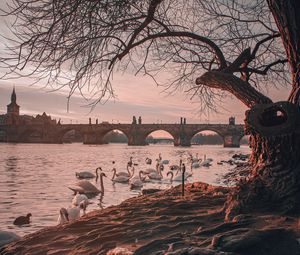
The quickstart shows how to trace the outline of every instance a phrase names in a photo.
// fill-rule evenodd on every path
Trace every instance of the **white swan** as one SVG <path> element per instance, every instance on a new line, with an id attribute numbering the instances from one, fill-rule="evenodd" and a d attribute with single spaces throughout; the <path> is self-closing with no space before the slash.
<path id="1" fill-rule="evenodd" d="M 157 172 L 157 170 L 153 168 L 149 168 L 145 170 L 144 171 L 145 174 L 149 174 L 155 172 Z"/>
<path id="2" fill-rule="evenodd" d="M 86 180 L 82 180 L 78 181 L 73 185 L 67 187 L 76 193 L 84 194 L 88 195 L 92 195 L 101 193 L 103 194 L 104 192 L 103 177 L 106 177 L 105 173 L 101 173 L 100 175 L 101 189 L 102 190 L 100 190 L 94 185 L 90 182 Z"/>
<path id="3" fill-rule="evenodd" d="M 115 173 L 113 173 L 112 181 L 115 182 L 123 183 L 127 183 L 132 176 L 133 176 L 134 172 L 134 167 L 132 170 L 131 176 L 116 176 L 116 169 L 114 168 L 111 170 Z"/>
<path id="4" fill-rule="evenodd" d="M 200 166 L 204 166 L 207 167 L 211 166 L 211 162 L 214 160 L 210 158 L 208 158 L 204 160 L 200 165 Z"/>
<path id="5" fill-rule="evenodd" d="M 179 165 L 172 165 L 168 168 L 170 168 L 170 170 L 175 170 L 180 171 L 182 166 L 182 160 L 180 157 Z"/>
<path id="6" fill-rule="evenodd" d="M 142 171 L 141 172 L 140 170 L 139 175 L 140 176 L 132 178 L 130 181 L 130 188 L 133 189 L 138 188 L 142 188 L 143 186 L 143 181 L 145 181 L 145 177 L 142 177 L 142 174 L 146 174 Z"/>
<path id="7" fill-rule="evenodd" d="M 181 173 L 174 177 L 174 176 L 173 172 L 170 171 L 166 174 L 168 175 L 166 176 L 171 175 L 170 181 L 172 182 L 173 181 L 182 181 L 182 175 Z M 184 176 L 184 180 L 187 180 L 190 176 L 187 174 L 189 173 L 185 173 Z"/>
<path id="8" fill-rule="evenodd" d="M 148 164 L 151 165 L 152 163 L 152 159 L 151 159 L 147 157 L 145 161 L 147 165 Z"/>
<path id="9" fill-rule="evenodd" d="M 156 180 L 161 180 L 163 178 L 162 175 L 161 170 L 158 166 L 157 164 L 157 170 L 156 172 L 152 172 L 148 174 L 147 175 L 149 179 Z"/>
<path id="10" fill-rule="evenodd" d="M 129 167 L 127 164 L 127 172 L 116 172 L 116 175 L 117 177 L 120 176 L 130 177 L 132 175 L 129 169 Z"/>
<path id="11" fill-rule="evenodd" d="M 157 167 L 158 169 L 159 167 L 160 171 L 163 171 L 164 169 L 164 165 L 162 164 L 158 164 Z"/>
<path id="12" fill-rule="evenodd" d="M 96 168 L 95 173 L 97 174 L 94 174 L 88 171 L 77 172 L 75 173 L 76 177 L 80 179 L 89 178 L 95 178 L 97 175 L 97 177 L 99 176 L 98 171 L 98 170 L 102 171 L 102 169 L 103 168 L 100 167 Z"/>
<path id="13" fill-rule="evenodd" d="M 173 176 L 174 176 L 173 172 L 169 171 L 167 174 L 167 178 L 170 174 L 171 175 L 170 182 L 174 181 L 173 180 Z"/>
<path id="14" fill-rule="evenodd" d="M 62 208 L 60 209 L 60 213 L 58 219 L 58 224 L 62 224 L 64 223 L 73 221 L 80 218 L 80 211 L 81 209 L 85 210 L 83 201 L 79 206 L 71 207 L 67 208 Z"/>
<path id="15" fill-rule="evenodd" d="M 169 166 L 170 170 L 180 170 L 180 166 L 178 165 L 173 165 Z"/>
<path id="16" fill-rule="evenodd" d="M 191 168 L 198 168 L 202 165 L 200 163 L 202 162 L 200 161 L 196 161 L 198 162 L 194 162 L 191 164 Z M 201 160 L 201 159 L 200 158 L 200 160 Z"/>
<path id="17" fill-rule="evenodd" d="M 83 210 L 84 215 L 86 210 L 86 209 L 90 202 L 89 201 L 88 197 L 84 194 L 76 194 L 72 200 L 72 206 L 79 206 L 82 202 L 84 206 Z"/>

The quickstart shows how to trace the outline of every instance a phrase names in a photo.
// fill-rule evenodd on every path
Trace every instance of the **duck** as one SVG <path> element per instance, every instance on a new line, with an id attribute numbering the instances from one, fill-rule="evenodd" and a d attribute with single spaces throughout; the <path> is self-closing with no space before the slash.
<path id="1" fill-rule="evenodd" d="M 99 176 L 98 171 L 98 170 L 102 171 L 102 169 L 103 168 L 99 167 L 97 169 L 96 167 L 95 173 L 97 174 L 94 174 L 88 171 L 76 172 L 75 174 L 77 178 L 82 179 L 94 178 Z"/>
<path id="2" fill-rule="evenodd" d="M 15 225 L 21 226 L 22 225 L 29 224 L 30 222 L 30 217 L 32 217 L 32 215 L 33 214 L 29 213 L 25 216 L 20 216 L 15 219 L 13 223 Z"/>
<path id="3" fill-rule="evenodd" d="M 143 186 L 143 181 L 145 181 L 145 177 L 142 177 L 142 174 L 145 174 L 144 171 L 140 171 L 139 174 L 139 176 L 137 177 L 132 178 L 130 181 L 130 187 L 131 189 L 142 188 Z"/>
<path id="4" fill-rule="evenodd" d="M 129 180 L 134 174 L 134 168 L 132 168 L 132 171 L 131 176 L 116 176 L 116 170 L 114 167 L 112 170 L 113 174 L 112 181 L 114 182 L 125 183 L 129 182 Z"/>
<path id="5" fill-rule="evenodd" d="M 100 176 L 101 189 L 100 191 L 97 187 L 87 180 L 82 180 L 78 181 L 73 185 L 68 186 L 68 188 L 75 192 L 75 194 L 79 193 L 80 194 L 93 195 L 101 193 L 104 194 L 104 188 L 103 181 L 103 177 L 107 177 L 105 173 L 101 173 Z"/>

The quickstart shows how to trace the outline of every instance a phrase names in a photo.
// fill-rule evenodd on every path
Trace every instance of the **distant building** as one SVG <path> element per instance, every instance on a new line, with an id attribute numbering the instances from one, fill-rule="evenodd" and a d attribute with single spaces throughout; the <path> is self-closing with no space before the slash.
<path id="1" fill-rule="evenodd" d="M 0 115 L 0 124 L 11 125 L 18 125 L 39 124 L 56 125 L 56 120 L 51 119 L 51 116 L 46 114 L 45 112 L 41 115 L 39 115 L 39 114 L 35 117 L 28 115 L 20 115 L 20 107 L 17 103 L 17 98 L 15 90 L 13 87 L 13 91 L 11 95 L 11 100 L 10 104 L 7 105 L 7 113 L 5 114 Z"/>

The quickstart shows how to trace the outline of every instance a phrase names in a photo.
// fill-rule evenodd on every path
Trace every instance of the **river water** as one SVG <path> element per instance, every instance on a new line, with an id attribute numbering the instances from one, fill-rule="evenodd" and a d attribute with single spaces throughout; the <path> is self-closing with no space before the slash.
<path id="1" fill-rule="evenodd" d="M 73 193 L 67 186 L 76 183 L 75 171 L 93 171 L 100 165 L 108 178 L 104 178 L 105 194 L 101 203 L 97 197 L 92 198 L 86 212 L 118 204 L 126 199 L 140 194 L 141 190 L 130 190 L 129 184 L 111 183 L 113 159 L 118 171 L 125 171 L 128 160 L 132 155 L 134 163 L 138 163 L 135 173 L 150 167 L 144 163 L 147 156 L 154 162 L 160 152 L 163 159 L 169 159 L 171 164 L 178 164 L 180 156 L 185 162 L 189 152 L 195 156 L 197 152 L 200 158 L 208 157 L 213 159 L 212 166 L 193 169 L 193 175 L 188 182 L 201 181 L 212 184 L 222 185 L 222 175 L 230 169 L 229 164 L 218 165 L 216 161 L 227 160 L 235 153 L 250 153 L 249 146 L 238 148 L 224 148 L 220 145 L 208 146 L 210 145 L 194 146 L 189 148 L 175 147 L 171 144 L 163 145 L 137 146 L 128 146 L 124 144 L 90 145 L 76 144 L 64 144 L 60 145 L 50 144 L 0 144 L 0 230 L 7 230 L 12 231 L 22 236 L 48 226 L 56 225 L 60 208 L 69 206 L 73 197 Z M 175 182 L 171 183 L 166 177 L 167 170 L 163 172 L 164 179 L 160 182 L 146 182 L 143 188 L 159 188 L 163 189 L 180 184 Z M 16 216 L 25 215 L 30 212 L 32 214 L 31 225 L 19 227 L 12 224 Z M 90 181 L 99 188 L 100 184 L 93 179 Z M 154 163 L 151 168 L 155 168 Z"/>

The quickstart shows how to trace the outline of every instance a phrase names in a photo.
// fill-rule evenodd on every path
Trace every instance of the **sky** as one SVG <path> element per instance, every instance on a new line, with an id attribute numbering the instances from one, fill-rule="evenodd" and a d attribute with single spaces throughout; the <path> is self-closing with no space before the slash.
<path id="1" fill-rule="evenodd" d="M 99 104 L 92 110 L 87 106 L 88 102 L 79 95 L 74 95 L 71 99 L 68 110 L 67 103 L 67 99 L 68 91 L 64 90 L 50 92 L 52 89 L 43 86 L 43 84 L 30 85 L 30 81 L 26 78 L 11 80 L 0 79 L 0 114 L 6 113 L 6 106 L 10 101 L 10 97 L 13 87 L 15 87 L 17 96 L 17 102 L 20 106 L 20 114 L 36 115 L 45 112 L 63 123 L 88 123 L 88 119 L 91 118 L 93 124 L 97 118 L 100 121 L 107 121 L 115 123 L 131 123 L 133 115 L 142 117 L 143 123 L 180 123 L 180 117 L 185 117 L 188 123 L 228 123 L 228 118 L 233 115 L 236 119 L 236 123 L 243 123 L 246 107 L 239 101 L 232 96 L 225 99 L 218 113 L 211 112 L 209 115 L 199 112 L 200 107 L 198 103 L 190 99 L 188 95 L 183 91 L 178 91 L 174 94 L 170 95 L 166 92 L 164 92 L 162 87 L 157 87 L 151 79 L 144 76 L 135 76 L 129 73 L 123 74 L 115 74 L 113 81 L 113 86 L 115 91 L 116 97 L 108 101 L 103 105 Z M 288 94 L 286 87 L 279 90 L 271 89 L 268 94 L 274 101 L 285 100 Z M 0 32 L 5 34 L 8 33 L 3 19 L 0 19 Z"/>

